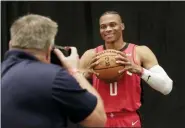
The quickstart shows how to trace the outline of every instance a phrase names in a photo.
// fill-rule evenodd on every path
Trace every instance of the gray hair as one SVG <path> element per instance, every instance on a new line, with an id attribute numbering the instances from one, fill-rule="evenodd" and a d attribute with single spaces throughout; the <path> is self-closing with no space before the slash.
<path id="1" fill-rule="evenodd" d="M 54 44 L 54 40 L 58 30 L 58 26 L 56 22 L 53 21 L 49 18 L 44 16 L 33 14 L 28 14 L 16 20 L 12 25 L 10 29 L 11 37 L 11 47 L 13 47 L 25 49 L 32 49 L 45 50 L 49 48 L 50 46 Z"/>

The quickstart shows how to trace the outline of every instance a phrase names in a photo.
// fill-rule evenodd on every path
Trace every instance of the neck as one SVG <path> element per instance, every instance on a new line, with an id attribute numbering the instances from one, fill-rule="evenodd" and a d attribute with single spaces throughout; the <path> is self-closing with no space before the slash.
<path id="1" fill-rule="evenodd" d="M 114 42 L 105 42 L 105 48 L 108 49 L 112 49 L 119 50 L 123 48 L 125 46 L 126 42 L 125 43 L 121 37 L 120 39 Z"/>
<path id="2" fill-rule="evenodd" d="M 39 60 L 42 62 L 47 63 L 48 63 L 47 58 L 46 60 L 46 55 L 45 51 L 40 51 L 34 50 L 30 49 L 32 50 L 27 49 L 25 50 L 24 51 L 29 53 L 33 55 Z"/>
<path id="3" fill-rule="evenodd" d="M 42 62 L 47 63 L 49 62 L 46 60 L 46 55 L 45 51 L 39 51 L 35 49 L 28 49 L 14 48 L 10 48 L 10 51 L 12 49 L 16 49 L 21 50 L 34 56 L 39 60 Z"/>

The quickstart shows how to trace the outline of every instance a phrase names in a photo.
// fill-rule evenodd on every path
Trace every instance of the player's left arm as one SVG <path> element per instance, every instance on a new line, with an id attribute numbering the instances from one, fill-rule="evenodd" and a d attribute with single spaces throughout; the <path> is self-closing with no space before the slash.
<path id="1" fill-rule="evenodd" d="M 137 54 L 140 61 L 143 66 L 141 71 L 141 78 L 149 85 L 154 89 L 160 92 L 165 95 L 169 94 L 170 93 L 172 89 L 173 83 L 172 79 L 168 76 L 164 69 L 159 65 L 156 57 L 152 51 L 146 46 L 137 46 L 136 49 L 136 56 Z"/>

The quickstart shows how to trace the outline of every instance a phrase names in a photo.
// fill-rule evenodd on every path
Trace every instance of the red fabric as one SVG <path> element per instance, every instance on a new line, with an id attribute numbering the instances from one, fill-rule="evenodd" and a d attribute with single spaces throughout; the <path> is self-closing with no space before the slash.
<path id="1" fill-rule="evenodd" d="M 129 128 L 127 127 L 131 128 L 129 127 L 137 128 L 141 128 L 141 124 L 140 119 L 137 113 L 135 112 L 119 112 L 117 113 L 107 113 L 107 119 L 106 126 L 104 127 L 118 128 L 118 127 L 122 128 L 124 127 Z"/>
<path id="2" fill-rule="evenodd" d="M 123 110 L 132 111 L 136 111 L 141 105 L 140 99 L 141 97 L 140 77 L 139 75 L 133 74 L 127 71 L 126 71 L 121 79 L 118 81 L 117 82 L 108 84 L 103 81 L 98 79 L 94 74 L 93 79 L 93 85 L 99 93 L 101 96 L 104 102 L 106 112 L 120 112 Z M 134 51 L 135 45 L 133 44 L 129 44 L 127 48 L 123 52 L 127 54 L 130 59 L 135 62 Z M 96 52 L 99 52 L 104 50 L 102 45 L 96 48 Z"/>

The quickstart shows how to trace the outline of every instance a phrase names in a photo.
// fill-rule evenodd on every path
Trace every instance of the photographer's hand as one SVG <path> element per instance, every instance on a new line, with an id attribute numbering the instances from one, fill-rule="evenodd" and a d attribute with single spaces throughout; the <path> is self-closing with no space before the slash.
<path id="1" fill-rule="evenodd" d="M 69 70 L 72 69 L 77 69 L 79 65 L 79 57 L 76 47 L 70 47 L 71 51 L 71 52 L 70 56 L 66 57 L 64 55 L 60 50 L 56 48 L 54 50 L 55 55 L 56 54 L 59 59 L 61 63 L 64 67 L 65 68 Z"/>

